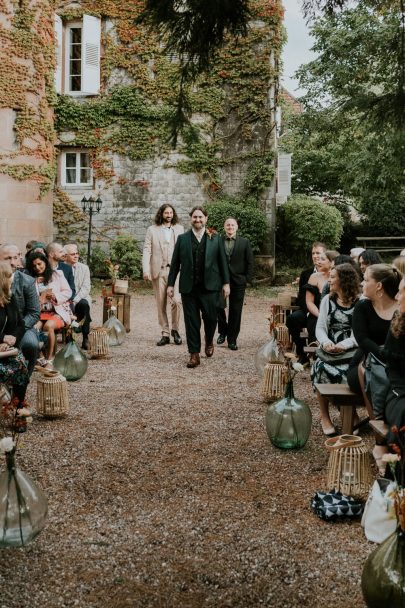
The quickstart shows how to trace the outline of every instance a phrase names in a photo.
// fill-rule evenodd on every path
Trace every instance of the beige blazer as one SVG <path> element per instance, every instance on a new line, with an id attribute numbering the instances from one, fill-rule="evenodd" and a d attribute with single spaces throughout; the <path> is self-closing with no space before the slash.
<path id="1" fill-rule="evenodd" d="M 143 274 L 150 274 L 152 279 L 158 278 L 163 261 L 164 236 L 160 226 L 152 225 L 147 230 L 143 250 L 142 267 L 143 265 Z M 184 228 L 180 225 L 176 224 L 172 226 L 174 234 L 174 240 L 171 240 L 168 253 L 169 261 L 171 260 L 175 244 L 179 235 L 184 233 Z"/>
<path id="2" fill-rule="evenodd" d="M 75 304 L 82 299 L 86 299 L 91 306 L 91 298 L 90 294 L 91 286 L 90 272 L 89 267 L 85 264 L 78 261 L 74 268 L 74 278 L 76 290 L 76 294 L 73 301 Z"/>

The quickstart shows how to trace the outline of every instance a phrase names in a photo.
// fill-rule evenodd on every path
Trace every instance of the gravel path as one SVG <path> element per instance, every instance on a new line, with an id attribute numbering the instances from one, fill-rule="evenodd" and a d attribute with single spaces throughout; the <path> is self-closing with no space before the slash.
<path id="1" fill-rule="evenodd" d="M 43 486 L 49 501 L 48 526 L 34 542 L 24 549 L 0 550 L 0 608 L 102 607 L 221 607 L 244 608 L 260 606 L 287 608 L 298 606 L 346 608 L 364 607 L 359 582 L 364 561 L 374 546 L 365 539 L 359 523 L 326 524 L 314 516 L 308 505 L 315 491 L 324 489 L 326 457 L 307 371 L 295 380 L 296 395 L 310 403 L 314 413 L 313 431 L 305 450 L 284 453 L 270 446 L 264 427 L 265 406 L 260 397 L 260 381 L 254 370 L 254 353 L 268 338 L 265 299 L 248 296 L 238 352 L 217 346 L 212 360 L 203 357 L 200 368 L 187 370 L 186 346 L 154 346 L 159 334 L 152 295 L 133 296 L 131 330 L 123 346 L 113 349 L 110 360 L 89 362 L 89 371 L 81 381 L 69 384 L 71 414 L 65 419 L 49 421 L 36 417 L 19 450 L 18 464 Z M 101 303 L 94 304 L 94 322 L 101 321 Z M 30 389 L 31 402 L 35 403 L 34 388 Z"/>

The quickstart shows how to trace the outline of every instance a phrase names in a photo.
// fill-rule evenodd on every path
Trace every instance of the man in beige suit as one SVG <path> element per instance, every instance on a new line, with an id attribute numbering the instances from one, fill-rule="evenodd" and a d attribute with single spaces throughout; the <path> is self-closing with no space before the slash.
<path id="1" fill-rule="evenodd" d="M 91 299 L 90 294 L 91 286 L 90 271 L 88 265 L 79 262 L 79 254 L 77 245 L 74 243 L 70 243 L 64 246 L 64 251 L 66 255 L 66 263 L 72 267 L 76 292 L 73 300 L 74 312 L 76 317 L 79 322 L 84 319 L 82 330 L 83 341 L 82 342 L 82 349 L 88 350 L 88 338 L 90 330 L 90 326 L 91 318 L 90 313 Z"/>
<path id="2" fill-rule="evenodd" d="M 155 217 L 155 224 L 149 227 L 146 234 L 143 252 L 143 274 L 144 280 L 151 280 L 155 295 L 158 311 L 158 319 L 162 335 L 156 345 L 160 346 L 170 344 L 170 333 L 177 345 L 183 344 L 179 333 L 179 321 L 181 309 L 181 300 L 177 285 L 172 299 L 170 299 L 172 328 L 170 332 L 167 313 L 167 280 L 174 247 L 179 235 L 184 233 L 184 228 L 178 224 L 178 217 L 173 207 L 169 204 L 164 204 L 158 210 Z"/>

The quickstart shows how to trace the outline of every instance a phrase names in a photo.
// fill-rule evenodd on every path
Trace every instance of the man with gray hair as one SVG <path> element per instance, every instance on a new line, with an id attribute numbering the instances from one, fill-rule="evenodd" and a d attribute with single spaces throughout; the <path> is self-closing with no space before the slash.
<path id="1" fill-rule="evenodd" d="M 82 330 L 82 348 L 88 351 L 88 338 L 90 330 L 90 324 L 91 320 L 90 311 L 91 299 L 90 295 L 91 285 L 90 270 L 87 265 L 79 261 L 79 253 L 77 243 L 68 243 L 64 248 L 66 256 L 66 262 L 72 269 L 74 278 L 76 293 L 73 299 L 74 312 L 78 322 L 83 321 Z"/>
<path id="2" fill-rule="evenodd" d="M 38 332 L 34 326 L 39 321 L 40 315 L 40 303 L 36 288 L 34 279 L 20 270 L 21 256 L 19 248 L 15 245 L 11 244 L 5 244 L 0 247 L 0 261 L 7 261 L 11 266 L 13 271 L 12 286 L 12 294 L 14 295 L 17 306 L 25 326 L 25 332 L 20 343 L 21 350 L 28 364 L 28 369 L 29 375 L 31 375 L 39 355 L 40 349 Z"/>

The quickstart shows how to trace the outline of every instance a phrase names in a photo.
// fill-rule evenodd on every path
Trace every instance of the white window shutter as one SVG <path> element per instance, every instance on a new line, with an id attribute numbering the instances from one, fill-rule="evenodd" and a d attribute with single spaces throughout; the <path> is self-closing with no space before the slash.
<path id="1" fill-rule="evenodd" d="M 100 90 L 100 58 L 101 36 L 101 19 L 92 16 L 83 15 L 82 42 L 82 55 L 83 59 L 82 68 L 82 93 L 94 95 L 99 94 Z"/>
<path id="2" fill-rule="evenodd" d="M 277 178 L 277 197 L 282 198 L 287 197 L 291 195 L 291 160 L 292 154 L 281 153 L 278 155 Z"/>
<path id="3" fill-rule="evenodd" d="M 55 89 L 57 93 L 62 93 L 62 64 L 63 24 L 61 17 L 55 13 L 54 25 L 55 35 L 55 47 L 56 59 L 55 76 L 54 80 L 55 84 Z"/>

